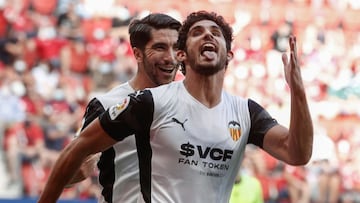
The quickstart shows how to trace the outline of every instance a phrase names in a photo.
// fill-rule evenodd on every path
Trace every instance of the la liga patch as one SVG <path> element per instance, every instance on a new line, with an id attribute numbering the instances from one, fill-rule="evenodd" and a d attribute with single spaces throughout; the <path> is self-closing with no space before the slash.
<path id="1" fill-rule="evenodd" d="M 109 113 L 111 120 L 115 120 L 121 112 L 123 112 L 127 107 L 129 104 L 130 98 L 129 96 L 125 98 L 122 103 L 119 103 L 111 107 L 110 106 Z"/>

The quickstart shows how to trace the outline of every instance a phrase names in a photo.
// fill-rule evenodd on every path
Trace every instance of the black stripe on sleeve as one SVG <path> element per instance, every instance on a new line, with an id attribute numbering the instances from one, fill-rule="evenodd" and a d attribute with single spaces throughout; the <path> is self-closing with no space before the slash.
<path id="1" fill-rule="evenodd" d="M 84 122 L 82 127 L 81 130 L 82 130 L 87 126 L 100 115 L 106 110 L 104 108 L 98 99 L 94 98 L 89 102 L 89 103 L 86 108 L 86 111 L 83 117 L 84 118 Z"/>
<path id="2" fill-rule="evenodd" d="M 264 108 L 254 101 L 250 99 L 249 98 L 248 103 L 249 109 L 251 122 L 251 126 L 249 136 L 248 143 L 250 143 L 258 146 L 262 148 L 263 147 L 263 143 L 264 137 L 267 131 L 274 126 L 278 124 L 276 120 L 270 116 L 270 115 Z"/>
<path id="3" fill-rule="evenodd" d="M 100 122 L 102 127 L 106 133 L 114 139 L 120 141 L 130 135 L 134 134 L 138 131 L 142 131 L 147 124 L 152 122 L 153 106 L 153 101 L 151 92 L 147 90 L 139 91 L 131 94 L 125 99 L 129 99 L 129 103 L 126 108 L 122 110 L 120 114 L 113 119 L 111 118 L 109 110 L 114 107 L 111 107 L 104 112 L 104 113 L 100 115 Z M 125 98 L 119 100 L 119 105 L 123 103 Z"/>

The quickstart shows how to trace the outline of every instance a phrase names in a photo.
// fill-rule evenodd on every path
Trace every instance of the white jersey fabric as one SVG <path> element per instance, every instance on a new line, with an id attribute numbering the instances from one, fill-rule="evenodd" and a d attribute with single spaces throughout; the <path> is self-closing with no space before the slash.
<path id="1" fill-rule="evenodd" d="M 121 140 L 132 134 L 136 133 L 136 138 L 138 149 L 142 198 L 140 195 L 138 202 L 173 203 L 227 203 L 244 154 L 246 144 L 251 143 L 261 147 L 264 135 L 267 131 L 277 123 L 264 109 L 253 101 L 233 96 L 225 92 L 222 93 L 221 102 L 213 108 L 206 107 L 190 95 L 185 88 L 181 80 L 170 84 L 137 92 L 122 100 L 116 105 L 110 108 L 100 116 L 100 121 L 103 128 L 114 139 Z"/>
<path id="2" fill-rule="evenodd" d="M 119 142 L 112 147 L 101 154 L 98 164 L 99 172 L 99 182 L 102 188 L 102 195 L 98 202 L 107 203 L 133 203 L 137 202 L 137 198 L 140 194 L 139 175 L 138 160 L 136 151 L 135 138 L 134 136 L 129 136 L 121 142 Z M 127 82 L 114 88 L 105 94 L 95 97 L 89 102 L 84 118 L 83 123 L 84 123 L 82 128 L 86 127 L 90 122 L 96 118 L 108 108 L 118 102 L 120 98 L 124 98 L 129 94 L 134 92 L 134 90 Z"/>

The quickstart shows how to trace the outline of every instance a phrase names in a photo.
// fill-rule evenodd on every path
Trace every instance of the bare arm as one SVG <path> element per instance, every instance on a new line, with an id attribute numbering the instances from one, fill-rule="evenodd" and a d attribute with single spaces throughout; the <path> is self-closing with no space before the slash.
<path id="1" fill-rule="evenodd" d="M 101 154 L 102 153 L 99 153 L 95 155 L 90 155 L 83 163 L 80 168 L 70 181 L 66 186 L 67 187 L 71 187 L 75 184 L 80 182 L 84 180 L 91 175 L 94 171 L 97 163 Z M 95 98 L 91 100 L 87 106 L 85 114 L 83 118 L 82 125 L 80 129 L 82 130 L 100 115 L 105 110 L 100 102 Z"/>
<path id="2" fill-rule="evenodd" d="M 68 188 L 73 186 L 73 185 L 78 183 L 84 180 L 92 174 L 93 174 L 96 168 L 96 165 L 98 161 L 101 154 L 99 153 L 98 153 L 94 155 L 90 155 L 82 164 L 80 168 L 77 172 L 68 183 L 66 186 Z"/>
<path id="3" fill-rule="evenodd" d="M 116 143 L 116 141 L 106 134 L 102 128 L 100 124 L 99 119 L 96 119 L 87 127 L 81 132 L 79 137 L 71 142 L 61 153 L 51 172 L 50 176 L 40 197 L 37 203 L 55 203 L 60 196 L 64 188 L 74 175 L 79 169 L 81 165 L 88 156 L 104 150 Z"/>
<path id="4" fill-rule="evenodd" d="M 312 154 L 313 134 L 313 127 L 310 113 L 302 80 L 300 69 L 298 62 L 296 47 L 296 40 L 294 36 L 289 37 L 290 51 L 290 60 L 289 62 L 285 53 L 282 57 L 286 80 L 290 88 L 291 100 L 291 106 L 290 125 L 288 129 L 280 125 L 275 126 L 268 131 L 265 136 L 263 146 L 264 150 L 276 158 L 285 162 L 291 165 L 303 165 L 308 162 Z"/>

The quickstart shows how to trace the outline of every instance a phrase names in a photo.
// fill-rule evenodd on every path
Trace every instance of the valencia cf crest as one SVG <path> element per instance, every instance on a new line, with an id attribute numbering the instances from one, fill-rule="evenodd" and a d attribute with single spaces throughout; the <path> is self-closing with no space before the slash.
<path id="1" fill-rule="evenodd" d="M 239 123 L 235 121 L 230 121 L 228 125 L 228 127 L 230 134 L 231 138 L 235 141 L 239 140 L 241 136 L 241 127 Z"/>
<path id="2" fill-rule="evenodd" d="M 129 103 L 130 99 L 129 97 L 126 97 L 122 102 L 115 105 L 111 107 L 110 106 L 109 113 L 111 120 L 112 120 L 116 119 L 119 114 L 125 110 Z"/>

